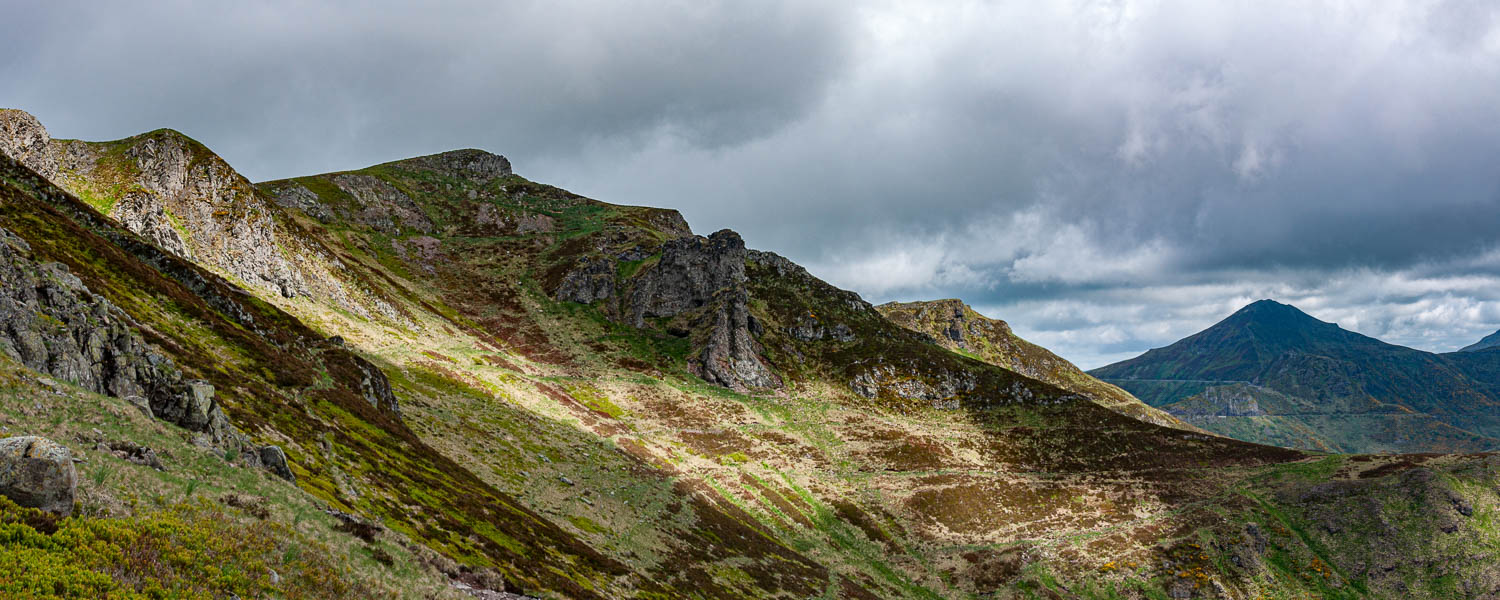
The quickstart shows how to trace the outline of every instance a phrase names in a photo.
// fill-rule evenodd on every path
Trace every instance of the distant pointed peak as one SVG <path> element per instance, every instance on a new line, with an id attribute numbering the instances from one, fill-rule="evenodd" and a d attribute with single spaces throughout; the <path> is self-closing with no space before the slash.
<path id="1" fill-rule="evenodd" d="M 1236 317 L 1260 319 L 1265 318 L 1304 318 L 1308 320 L 1322 322 L 1294 306 L 1269 299 L 1263 299 L 1251 303 L 1243 307 L 1231 315 L 1231 319 Z"/>

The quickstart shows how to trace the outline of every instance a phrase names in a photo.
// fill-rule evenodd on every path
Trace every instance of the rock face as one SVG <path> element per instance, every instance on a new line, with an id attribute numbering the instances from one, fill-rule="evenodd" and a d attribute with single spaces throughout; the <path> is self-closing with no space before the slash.
<path id="1" fill-rule="evenodd" d="M 227 420 L 215 402 L 212 385 L 184 380 L 176 364 L 146 345 L 129 316 L 105 299 L 94 294 L 62 264 L 34 262 L 28 243 L 5 229 L 0 229 L 0 351 L 31 369 L 69 381 L 94 392 L 121 398 L 142 397 L 155 416 L 197 432 L 208 434 L 215 442 L 223 442 L 230 432 Z"/>
<path id="2" fill-rule="evenodd" d="M 555 297 L 559 300 L 590 304 L 596 301 L 613 298 L 616 292 L 616 263 L 605 256 L 582 260 L 579 267 L 569 272 L 563 279 L 555 293 Z"/>
<path id="3" fill-rule="evenodd" d="M 414 230 L 430 234 L 433 229 L 432 223 L 411 198 L 387 182 L 369 175 L 343 174 L 332 177 L 333 183 L 355 200 L 357 212 L 349 217 L 352 221 L 386 233 L 399 234 L 403 229 Z"/>
<path id="4" fill-rule="evenodd" d="M 51 139 L 34 117 L 21 111 L 0 111 L 0 153 L 10 156 L 62 188 L 88 201 L 97 209 L 164 250 L 217 271 L 246 286 L 270 290 L 285 298 L 308 296 L 329 300 L 362 317 L 383 316 L 399 322 L 400 317 L 376 291 L 349 284 L 355 279 L 341 275 L 345 268 L 329 250 L 307 239 L 286 216 L 279 204 L 297 204 L 298 197 L 271 199 L 201 144 L 175 131 L 160 130 L 114 142 L 99 143 Z M 307 213 L 317 216 L 316 195 Z"/>
<path id="5" fill-rule="evenodd" d="M 752 331 L 758 327 L 749 312 L 745 268 L 747 253 L 742 237 L 731 230 L 722 230 L 705 238 L 698 236 L 676 238 L 662 244 L 660 261 L 637 278 L 629 299 L 628 320 L 637 327 L 645 327 L 647 318 L 670 317 L 706 308 L 693 329 L 705 332 L 689 365 L 694 373 L 713 383 L 734 389 L 777 387 L 782 382 L 762 363 Z"/>
<path id="6" fill-rule="evenodd" d="M 126 193 L 119 203 L 120 210 L 133 205 L 132 213 L 140 218 L 129 220 L 115 215 L 126 227 L 150 238 L 154 232 L 173 228 L 171 221 L 163 222 L 164 214 L 171 213 L 189 233 L 192 241 L 183 243 L 193 254 L 183 256 L 223 269 L 251 285 L 272 289 L 289 298 L 310 293 L 303 275 L 278 251 L 276 226 L 264 200 L 256 196 L 249 183 L 216 157 L 202 156 L 207 153 L 182 136 L 169 134 L 146 138 L 125 151 L 140 173 L 136 179 L 142 191 Z"/>
<path id="7" fill-rule="evenodd" d="M 28 113 L 18 110 L 0 109 L 0 153 L 13 157 L 39 174 L 50 179 L 55 178 L 58 172 L 58 164 L 51 148 L 51 139 L 47 131 L 38 120 Z"/>
<path id="8" fill-rule="evenodd" d="M 0 438 L 0 494 L 22 506 L 36 508 L 63 516 L 72 515 L 77 479 L 71 453 L 67 448 L 48 439 L 34 436 Z"/>
<path id="9" fill-rule="evenodd" d="M 743 240 L 736 232 L 722 229 L 706 238 L 700 236 L 677 238 L 662 244 L 660 262 L 639 277 L 630 299 L 630 321 L 638 327 L 644 327 L 646 318 L 669 317 L 700 308 L 712 301 L 720 290 L 743 287 L 746 280 L 744 263 L 747 255 Z"/>
<path id="10" fill-rule="evenodd" d="M 781 386 L 781 380 L 763 364 L 753 337 L 754 321 L 748 310 L 748 294 L 742 286 L 721 291 L 716 298 L 715 306 L 707 316 L 713 322 L 696 361 L 690 361 L 689 367 L 693 372 L 711 383 L 738 390 L 748 388 L 772 388 Z"/>
<path id="11" fill-rule="evenodd" d="M 476 149 L 466 149 L 447 152 L 411 159 L 405 162 L 431 169 L 464 176 L 481 181 L 486 181 L 496 178 L 512 175 L 512 166 L 506 157 Z"/>
<path id="12" fill-rule="evenodd" d="M 1268 414 L 1259 404 L 1253 387 L 1248 384 L 1235 384 L 1233 385 L 1209 387 L 1197 396 L 1202 402 L 1192 403 L 1183 402 L 1173 406 L 1182 406 L 1181 410 L 1174 409 L 1174 414 L 1185 418 L 1206 416 L 1235 417 L 1263 416 Z M 1264 394 L 1277 394 L 1268 390 L 1259 390 Z"/>

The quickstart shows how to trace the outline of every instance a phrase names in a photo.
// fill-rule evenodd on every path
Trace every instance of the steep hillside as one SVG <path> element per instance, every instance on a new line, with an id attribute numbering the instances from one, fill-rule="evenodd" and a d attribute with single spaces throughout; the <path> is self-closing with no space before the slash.
<path id="1" fill-rule="evenodd" d="M 86 299 L 72 312 L 49 311 L 40 324 L 66 327 L 71 320 L 96 323 L 108 317 L 127 339 L 139 335 L 142 343 L 125 342 L 113 356 L 91 339 L 96 326 L 56 332 L 58 342 L 73 338 L 84 362 L 109 358 L 111 364 L 134 363 L 133 348 L 142 348 L 142 364 L 161 366 L 169 379 L 178 378 L 218 391 L 198 414 L 223 410 L 235 433 L 217 433 L 200 442 L 229 455 L 248 455 L 238 438 L 276 443 L 289 467 L 288 478 L 335 510 L 368 514 L 392 528 L 476 566 L 496 568 L 515 581 L 586 597 L 588 590 L 611 585 L 622 569 L 480 480 L 419 440 L 399 419 L 398 406 L 381 371 L 333 341 L 311 332 L 295 319 L 197 267 L 151 246 L 7 157 L 0 160 L 0 225 L 15 241 L 15 264 L 40 264 L 51 270 L 66 269 L 60 283 Z M 34 363 L 59 377 L 93 385 L 86 377 L 66 369 L 67 346 L 42 340 L 48 356 Z M 102 381 L 126 380 L 149 391 L 159 388 L 162 374 L 136 366 Z M 213 434 L 215 418 L 181 420 L 183 426 Z M 16 344 L 15 356 L 30 364 L 24 344 Z M 155 390 L 147 396 L 153 411 L 161 405 Z M 179 394 L 202 398 L 195 384 Z M 53 292 L 46 292 L 53 306 L 66 307 Z M 126 395 L 122 388 L 105 387 L 96 390 Z M 36 339 L 36 334 L 22 334 L 17 340 Z M 169 367 L 152 354 L 173 360 Z"/>
<path id="2" fill-rule="evenodd" d="M 953 351 L 1057 386 L 1090 397 L 1100 404 L 1132 417 L 1163 425 L 1181 427 L 1183 422 L 1164 411 L 1148 406 L 1118 387 L 1098 380 L 1050 351 L 1027 341 L 1016 335 L 1005 321 L 987 318 L 956 298 L 935 301 L 891 302 L 876 307 L 884 316 L 900 326 L 928 335 L 933 342 Z"/>
<path id="3" fill-rule="evenodd" d="M 1479 451 L 1500 448 L 1500 396 L 1495 395 L 1495 378 L 1482 372 L 1494 360 L 1486 353 L 1474 353 L 1467 361 L 1388 344 L 1315 319 L 1291 306 L 1263 300 L 1247 306 L 1208 329 L 1164 348 L 1149 351 L 1140 357 L 1091 371 L 1095 376 L 1125 388 L 1146 401 L 1210 431 L 1258 442 L 1345 452 L 1401 451 L 1408 452 Z"/>
<path id="4" fill-rule="evenodd" d="M 39 264 L 56 260 L 134 320 L 144 342 L 218 390 L 226 419 L 252 443 L 282 447 L 298 488 L 334 509 L 358 514 L 517 590 L 549 598 L 1429 597 L 1482 596 L 1500 590 L 1495 462 L 1490 456 L 1323 457 L 1154 425 L 1113 412 L 1082 394 L 944 349 L 778 255 L 749 249 L 732 230 L 698 237 L 674 210 L 609 205 L 519 177 L 502 157 L 469 149 L 350 171 L 258 184 L 250 191 L 278 230 L 295 232 L 337 265 L 320 275 L 379 296 L 397 317 L 353 310 L 336 297 L 247 284 L 245 290 L 156 248 L 9 160 L 0 223 L 26 241 Z M 43 428 L 27 415 L 11 427 Z"/>

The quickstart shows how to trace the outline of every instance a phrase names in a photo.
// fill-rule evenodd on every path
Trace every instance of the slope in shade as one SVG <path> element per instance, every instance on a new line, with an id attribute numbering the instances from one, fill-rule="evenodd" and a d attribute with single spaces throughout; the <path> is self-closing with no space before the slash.
<path id="1" fill-rule="evenodd" d="M 1264 300 L 1252 303 L 1209 328 L 1173 344 L 1090 372 L 1095 376 L 1125 388 L 1152 405 L 1163 407 L 1204 429 L 1255 441 L 1337 451 L 1480 451 L 1500 446 L 1500 395 L 1489 369 L 1489 353 L 1435 354 L 1389 344 L 1316 319 L 1289 305 Z"/>
<path id="2" fill-rule="evenodd" d="M 1500 347 L 1500 330 L 1486 336 L 1477 342 L 1458 350 L 1461 352 L 1473 352 L 1496 347 Z"/>

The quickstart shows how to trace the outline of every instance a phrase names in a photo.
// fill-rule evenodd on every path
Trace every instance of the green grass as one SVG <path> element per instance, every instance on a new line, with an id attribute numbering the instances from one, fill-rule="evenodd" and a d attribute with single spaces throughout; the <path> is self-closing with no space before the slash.
<path id="1" fill-rule="evenodd" d="M 294 598 L 369 598 L 373 591 L 351 577 L 328 549 L 306 539 L 288 526 L 272 521 L 245 521 L 205 499 L 142 510 L 139 514 L 120 518 L 72 518 L 56 521 L 37 510 L 20 507 L 0 496 L 0 594 L 9 597 L 110 598 L 203 598 L 280 596 Z"/>

